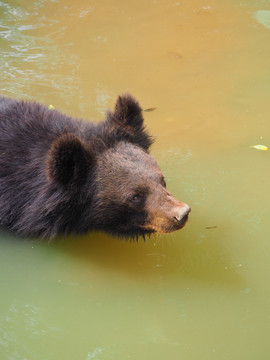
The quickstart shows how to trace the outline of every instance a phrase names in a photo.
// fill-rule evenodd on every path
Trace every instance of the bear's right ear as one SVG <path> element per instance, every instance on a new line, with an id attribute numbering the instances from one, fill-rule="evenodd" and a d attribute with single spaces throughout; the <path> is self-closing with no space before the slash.
<path id="1" fill-rule="evenodd" d="M 85 181 L 88 175 L 90 169 L 94 161 L 94 156 L 88 144 L 84 142 L 73 134 L 65 134 L 61 136 L 52 144 L 47 157 L 47 173 L 50 179 L 57 182 L 62 185 L 67 185 L 71 184 L 82 185 Z"/>

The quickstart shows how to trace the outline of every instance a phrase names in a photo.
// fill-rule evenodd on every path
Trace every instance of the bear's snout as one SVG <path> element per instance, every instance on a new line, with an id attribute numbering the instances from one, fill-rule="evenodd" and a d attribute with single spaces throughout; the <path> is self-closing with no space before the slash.
<path id="1" fill-rule="evenodd" d="M 166 190 L 162 188 L 162 192 L 157 196 L 153 195 L 152 201 L 148 203 L 147 209 L 149 216 L 149 221 L 145 228 L 156 232 L 166 233 L 170 233 L 178 230 L 184 227 L 188 219 L 189 214 L 191 209 L 187 204 L 178 200 L 170 193 Z"/>
<path id="2" fill-rule="evenodd" d="M 188 216 L 191 210 L 191 208 L 186 204 L 184 204 L 184 206 L 179 208 L 175 208 L 173 216 L 173 219 L 172 219 L 175 224 L 175 225 L 177 228 L 178 229 L 183 228 L 186 223 L 188 219 Z"/>

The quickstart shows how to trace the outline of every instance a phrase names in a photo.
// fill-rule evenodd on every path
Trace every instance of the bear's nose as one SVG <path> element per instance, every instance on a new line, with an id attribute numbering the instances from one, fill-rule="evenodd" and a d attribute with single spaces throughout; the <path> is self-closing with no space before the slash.
<path id="1" fill-rule="evenodd" d="M 174 215 L 173 219 L 175 223 L 179 228 L 183 227 L 188 219 L 188 214 L 190 213 L 191 209 L 186 203 L 183 207 L 177 209 L 177 210 Z"/>

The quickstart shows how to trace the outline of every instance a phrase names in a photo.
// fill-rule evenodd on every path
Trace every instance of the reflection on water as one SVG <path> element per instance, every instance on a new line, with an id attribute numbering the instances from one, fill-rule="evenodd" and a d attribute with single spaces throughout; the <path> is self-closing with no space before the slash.
<path id="1" fill-rule="evenodd" d="M 270 10 L 259 10 L 255 13 L 255 17 L 258 22 L 267 28 L 270 29 Z"/>
<path id="2" fill-rule="evenodd" d="M 112 106 L 118 93 L 130 91 L 140 100 L 144 109 L 156 109 L 144 113 L 147 126 L 157 139 L 152 150 L 166 176 L 168 188 L 180 199 L 190 204 L 192 211 L 189 222 L 183 230 L 167 236 L 157 235 L 146 241 L 127 242 L 97 232 L 78 238 L 61 239 L 51 244 L 20 239 L 4 232 L 0 234 L 1 293 L 0 298 L 0 359 L 20 360 L 89 359 L 105 360 L 126 359 L 225 359 L 233 360 L 258 358 L 269 360 L 270 287 L 267 275 L 270 271 L 269 218 L 269 151 L 262 152 L 249 147 L 256 144 L 270 145 L 269 104 L 269 57 L 269 4 L 264 1 L 230 1 L 202 3 L 198 0 L 180 1 L 171 0 L 122 2 L 118 0 L 97 2 L 63 0 L 65 1 L 0 1 L 0 50 L 1 90 L 4 95 L 32 99 L 55 106 L 72 115 L 99 120 L 103 118 L 106 109 Z"/>
<path id="3" fill-rule="evenodd" d="M 2 92 L 8 96 L 19 97 L 36 100 L 36 91 L 40 92 L 41 98 L 49 93 L 52 98 L 56 94 L 65 99 L 66 102 L 70 100 L 75 92 L 78 100 L 83 97 L 80 87 L 79 80 L 74 73 L 78 68 L 79 62 L 77 57 L 58 47 L 55 41 L 62 36 L 65 31 L 66 27 L 63 26 L 53 31 L 53 27 L 58 24 L 58 20 L 51 17 L 46 17 L 42 15 L 43 10 L 45 5 L 43 1 L 38 1 L 34 3 L 34 12 L 31 4 L 24 9 L 21 5 L 15 7 L 5 2 L 1 2 L 0 34 L 1 56 L 0 68 L 2 76 Z M 45 27 L 46 35 L 41 37 L 38 32 Z M 65 67 L 68 75 L 62 72 Z M 65 45 L 67 48 L 70 44 Z"/>

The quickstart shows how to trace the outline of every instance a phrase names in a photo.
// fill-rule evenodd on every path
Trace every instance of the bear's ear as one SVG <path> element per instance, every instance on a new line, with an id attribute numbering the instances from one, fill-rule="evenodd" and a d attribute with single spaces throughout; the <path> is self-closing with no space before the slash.
<path id="1" fill-rule="evenodd" d="M 141 107 L 134 97 L 129 94 L 126 94 L 119 96 L 116 102 L 114 112 L 109 111 L 107 114 L 107 118 L 106 121 L 109 126 L 113 125 L 113 128 L 115 128 L 123 134 L 122 138 L 127 141 L 129 141 L 141 147 L 147 151 L 153 142 L 152 138 L 147 132 L 144 127 L 144 121 Z"/>
<path id="2" fill-rule="evenodd" d="M 132 128 L 136 130 L 138 130 L 142 129 L 143 125 L 143 120 L 142 109 L 137 101 L 129 94 L 125 94 L 123 95 L 118 97 L 117 101 L 116 102 L 112 120 L 123 126 L 127 126 Z"/>
<path id="3" fill-rule="evenodd" d="M 82 185 L 85 181 L 88 175 L 90 169 L 94 161 L 94 156 L 89 145 L 84 142 L 73 134 L 66 134 L 61 136 L 52 144 L 47 156 L 47 173 L 49 178 L 57 182 L 62 185 L 67 185 L 71 184 Z"/>
<path id="4" fill-rule="evenodd" d="M 117 97 L 119 98 L 116 101 L 114 111 L 109 113 L 109 120 L 113 121 L 117 125 L 123 126 L 130 127 L 135 130 L 140 130 L 143 126 L 143 122 L 142 109 L 137 101 L 129 94 L 125 94 Z"/>

